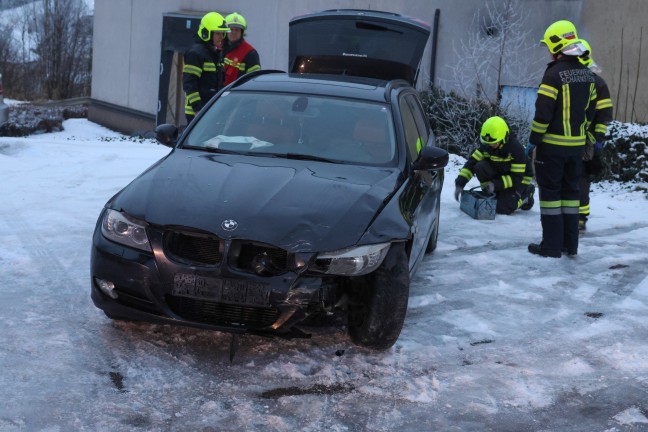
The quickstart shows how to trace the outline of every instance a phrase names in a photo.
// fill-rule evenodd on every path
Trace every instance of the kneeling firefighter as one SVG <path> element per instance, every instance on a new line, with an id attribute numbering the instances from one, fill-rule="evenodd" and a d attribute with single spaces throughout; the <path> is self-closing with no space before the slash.
<path id="1" fill-rule="evenodd" d="M 482 126 L 480 136 L 481 146 L 473 152 L 471 156 L 461 170 L 455 181 L 455 197 L 457 201 L 467 183 L 476 175 L 483 191 L 497 195 L 496 214 L 510 214 L 519 208 L 526 210 L 533 208 L 535 187 L 532 182 L 533 174 L 531 163 L 527 159 L 524 149 L 517 139 L 511 134 L 509 128 L 504 119 L 498 116 L 493 116 L 486 120 Z"/>

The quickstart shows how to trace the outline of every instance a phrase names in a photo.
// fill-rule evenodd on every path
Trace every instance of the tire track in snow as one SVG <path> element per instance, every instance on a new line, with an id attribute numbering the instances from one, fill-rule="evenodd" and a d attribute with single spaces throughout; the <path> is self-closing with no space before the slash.
<path id="1" fill-rule="evenodd" d="M 74 279 L 67 276 L 67 270 L 54 252 L 47 247 L 47 243 L 43 237 L 37 233 L 39 231 L 26 222 L 26 218 L 21 217 L 21 211 L 7 204 L 4 210 L 0 215 L 5 221 L 7 225 L 17 237 L 24 247 L 27 253 L 35 264 L 44 281 L 52 279 L 49 283 L 58 283 L 69 287 L 82 288 Z M 42 263 L 47 263 L 47 265 L 42 265 Z"/>
<path id="2" fill-rule="evenodd" d="M 51 318 L 48 330 L 56 329 L 58 320 L 62 320 L 61 334 L 65 334 L 73 347 L 92 345 L 92 351 L 97 355 L 91 360 L 96 363 L 93 370 L 101 381 L 100 385 L 104 388 L 110 388 L 115 385 L 113 377 L 119 376 L 122 388 L 118 390 L 122 393 L 128 393 L 129 376 L 127 372 L 132 366 L 133 362 L 141 358 L 141 343 L 145 344 L 149 353 L 145 358 L 158 360 L 162 357 L 178 360 L 170 353 L 143 339 L 133 340 L 137 334 L 131 334 L 125 338 L 113 338 L 107 345 L 105 339 L 96 335 L 97 325 L 75 325 L 76 331 L 70 331 L 69 316 L 74 320 L 83 320 L 84 318 L 75 301 L 68 301 L 66 292 L 83 292 L 90 303 L 89 288 L 68 275 L 68 270 L 41 234 L 22 217 L 19 209 L 7 208 L 0 215 L 22 244 L 42 279 L 41 286 L 46 287 L 46 292 L 33 292 L 40 299 L 36 303 L 45 315 L 55 314 L 59 316 Z M 86 377 L 76 384 L 89 391 L 95 379 Z M 147 404 L 146 399 L 129 395 L 129 404 L 135 403 Z M 80 356 L 79 372 L 88 367 L 85 363 L 88 359 Z M 60 297 L 47 294 L 57 291 L 64 292 Z M 41 372 L 46 380 L 49 372 L 46 370 Z M 139 371 L 146 374 L 145 368 L 152 366 L 148 364 Z M 122 347 L 115 351 L 115 341 Z M 126 358 L 121 357 L 125 353 L 130 353 Z M 102 316 L 97 309 L 97 316 Z M 59 355 L 55 352 L 49 354 Z"/>

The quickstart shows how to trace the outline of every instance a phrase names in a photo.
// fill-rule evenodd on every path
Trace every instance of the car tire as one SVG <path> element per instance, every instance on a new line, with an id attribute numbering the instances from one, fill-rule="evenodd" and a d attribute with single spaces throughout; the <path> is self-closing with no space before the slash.
<path id="1" fill-rule="evenodd" d="M 426 254 L 430 254 L 436 249 L 438 240 L 438 234 L 440 218 L 440 202 L 437 202 L 434 226 L 427 245 L 425 251 Z"/>
<path id="2" fill-rule="evenodd" d="M 405 244 L 397 243 L 392 245 L 385 259 L 379 268 L 369 275 L 367 285 L 359 291 L 358 306 L 350 310 L 349 329 L 350 338 L 355 344 L 377 350 L 387 350 L 395 343 L 399 336 L 403 326 L 407 311 L 409 292 L 409 273 L 408 260 L 405 250 Z"/>

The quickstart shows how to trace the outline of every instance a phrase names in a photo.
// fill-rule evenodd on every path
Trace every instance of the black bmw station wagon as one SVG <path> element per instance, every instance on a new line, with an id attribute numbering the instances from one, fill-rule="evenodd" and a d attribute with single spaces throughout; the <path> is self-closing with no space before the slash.
<path id="1" fill-rule="evenodd" d="M 438 147 L 414 85 L 429 32 L 428 26 L 413 19 L 390 13 L 355 10 L 333 10 L 295 18 L 290 23 L 290 72 L 266 71 L 245 75 L 215 96 L 178 138 L 176 126 L 162 125 L 157 128 L 159 140 L 173 148 L 169 154 L 154 164 L 108 201 L 100 215 L 93 238 L 91 266 L 91 291 L 94 304 L 112 318 L 184 325 L 220 331 L 293 337 L 306 336 L 303 326 L 311 318 L 341 313 L 353 343 L 375 349 L 386 350 L 397 341 L 406 317 L 410 281 L 425 254 L 436 248 L 439 224 L 440 196 L 448 154 Z"/>

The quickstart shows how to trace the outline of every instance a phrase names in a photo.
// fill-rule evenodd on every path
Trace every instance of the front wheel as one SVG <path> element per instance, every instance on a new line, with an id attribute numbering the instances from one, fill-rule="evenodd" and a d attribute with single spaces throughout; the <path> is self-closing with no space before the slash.
<path id="1" fill-rule="evenodd" d="M 391 247 L 381 266 L 367 277 L 367 281 L 358 292 L 356 299 L 357 305 L 350 310 L 349 325 L 349 334 L 353 342 L 359 345 L 378 350 L 385 350 L 389 348 L 395 343 L 399 336 L 403 326 L 407 310 L 409 291 L 409 274 L 408 261 L 404 243 L 394 243 Z"/>

